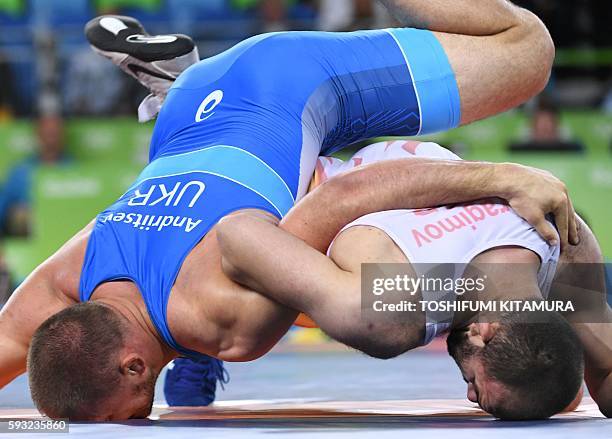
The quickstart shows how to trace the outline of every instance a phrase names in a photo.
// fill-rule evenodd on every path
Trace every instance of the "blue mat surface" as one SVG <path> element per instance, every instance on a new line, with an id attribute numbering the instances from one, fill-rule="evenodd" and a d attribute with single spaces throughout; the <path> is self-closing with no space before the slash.
<path id="1" fill-rule="evenodd" d="M 228 365 L 232 380 L 219 395 L 221 416 L 205 409 L 188 413 L 157 408 L 158 419 L 117 424 L 71 424 L 70 435 L 103 438 L 117 437 L 178 438 L 202 435 L 213 438 L 239 438 L 255 436 L 326 438 L 359 437 L 393 438 L 397 437 L 436 438 L 449 434 L 453 438 L 516 438 L 516 436 L 546 438 L 583 437 L 612 438 L 612 421 L 596 417 L 592 410 L 541 422 L 506 423 L 497 421 L 473 411 L 465 401 L 465 385 L 450 358 L 443 354 L 416 352 L 391 361 L 373 360 L 358 354 L 274 354 L 252 363 Z M 10 407 L 25 409 L 32 407 L 25 377 L 21 378 L 0 392 L 0 414 Z M 433 416 L 419 414 L 419 408 L 438 407 L 439 413 Z M 438 400 L 450 400 L 447 405 L 458 407 L 455 414 Z M 164 405 L 162 393 L 158 392 L 156 403 Z M 390 400 L 397 400 L 397 414 L 392 413 L 394 405 Z M 345 406 L 348 413 L 339 413 Z M 350 401 L 344 405 L 335 401 Z M 57 433 L 47 437 L 58 438 Z M 308 407 L 308 412 L 299 408 Z"/>

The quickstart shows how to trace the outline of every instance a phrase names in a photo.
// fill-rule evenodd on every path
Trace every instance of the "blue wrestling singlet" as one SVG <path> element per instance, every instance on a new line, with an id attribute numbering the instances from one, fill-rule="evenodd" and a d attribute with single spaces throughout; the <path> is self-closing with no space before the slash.
<path id="1" fill-rule="evenodd" d="M 166 319 L 166 309 L 170 293 L 184 259 L 205 234 L 223 217 L 234 211 L 251 208 L 260 209 L 282 217 L 305 192 L 319 155 L 328 154 L 358 141 L 379 136 L 411 136 L 453 128 L 460 123 L 459 95 L 454 75 L 443 49 L 431 32 L 412 29 L 394 29 L 348 33 L 292 32 L 268 34 L 252 38 L 219 55 L 192 66 L 180 76 L 170 91 L 157 121 L 150 150 L 150 163 L 126 193 L 99 216 L 90 236 L 81 278 L 81 301 L 89 300 L 98 284 L 112 280 L 129 279 L 139 287 L 155 327 L 169 346 L 186 356 L 199 356 L 179 346 L 170 333 Z"/>

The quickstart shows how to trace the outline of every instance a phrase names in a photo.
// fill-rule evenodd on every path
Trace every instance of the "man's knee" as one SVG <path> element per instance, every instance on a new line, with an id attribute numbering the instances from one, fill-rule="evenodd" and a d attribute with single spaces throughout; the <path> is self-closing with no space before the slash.
<path id="1" fill-rule="evenodd" d="M 555 57 L 555 45 L 549 32 L 544 23 L 534 14 L 528 10 L 522 9 L 521 23 L 518 29 L 518 38 L 522 38 L 526 50 L 524 55 L 526 60 L 530 60 L 533 67 L 529 69 L 530 73 L 529 81 L 531 82 L 534 88 L 534 95 L 542 91 L 548 83 L 552 69 Z M 509 36 L 511 38 L 515 38 L 515 35 Z"/>
<path id="2" fill-rule="evenodd" d="M 510 109 L 522 104 L 540 93 L 546 86 L 549 80 L 555 55 L 555 47 L 548 30 L 538 17 L 526 10 L 517 8 L 517 18 L 515 24 L 498 33 L 488 36 L 477 37 L 436 33 L 449 59 L 455 73 L 461 99 L 461 110 L 462 124 L 470 123 Z"/>

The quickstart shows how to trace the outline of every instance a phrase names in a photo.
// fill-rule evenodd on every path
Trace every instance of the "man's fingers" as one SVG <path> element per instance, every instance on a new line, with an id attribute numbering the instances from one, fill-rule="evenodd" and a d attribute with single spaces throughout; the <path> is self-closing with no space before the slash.
<path id="1" fill-rule="evenodd" d="M 555 229 L 545 218 L 544 216 L 540 216 L 539 220 L 533 222 L 529 221 L 535 228 L 537 232 L 541 235 L 543 239 L 549 243 L 549 245 L 557 245 L 559 238 Z"/>
<path id="2" fill-rule="evenodd" d="M 559 232 L 562 248 L 564 248 L 568 245 L 569 229 L 569 217 L 568 213 L 569 207 L 569 202 L 562 202 L 558 206 L 553 213 L 554 215 L 556 225 Z M 554 245 L 549 239 L 549 244 Z"/>
<path id="3" fill-rule="evenodd" d="M 574 245 L 578 245 L 580 242 L 578 227 L 578 222 L 576 217 L 576 213 L 572 202 L 569 198 L 569 240 L 570 244 Z"/>
<path id="4" fill-rule="evenodd" d="M 556 230 L 546 219 L 542 210 L 531 207 L 526 208 L 517 206 L 512 206 L 517 213 L 526 220 L 529 224 L 533 226 L 541 237 L 551 245 L 557 245 L 559 237 Z"/>

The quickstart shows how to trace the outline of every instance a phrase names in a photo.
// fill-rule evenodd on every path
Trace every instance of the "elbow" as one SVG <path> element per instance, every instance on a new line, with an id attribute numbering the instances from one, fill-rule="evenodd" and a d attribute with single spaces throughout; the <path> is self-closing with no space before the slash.
<path id="1" fill-rule="evenodd" d="M 215 230 L 218 243 L 222 254 L 225 259 L 225 257 L 230 258 L 232 255 L 233 246 L 232 237 L 234 232 L 237 228 L 236 220 L 236 216 L 230 216 L 224 218 L 215 226 Z"/>
<path id="2" fill-rule="evenodd" d="M 270 222 L 272 223 L 278 221 L 270 215 L 266 214 L 260 217 L 256 214 L 243 212 L 231 215 L 224 218 L 218 223 L 215 229 L 221 255 L 221 264 L 223 272 L 232 280 L 245 286 L 252 288 L 254 284 L 251 280 L 252 267 L 253 259 L 257 257 L 257 249 L 260 244 L 258 240 L 262 230 L 262 221 Z"/>
<path id="3" fill-rule="evenodd" d="M 249 218 L 243 218 L 247 216 L 242 214 L 232 215 L 221 220 L 216 227 L 216 233 L 217 239 L 221 253 L 221 258 L 222 268 L 225 274 L 231 279 L 237 282 L 242 278 L 244 274 L 241 268 L 240 249 L 240 235 L 249 225 L 244 223 L 249 221 Z"/>
<path id="4" fill-rule="evenodd" d="M 587 385 L 589 389 L 591 396 L 598 406 L 600 411 L 604 416 L 608 418 L 612 418 L 612 371 L 607 376 L 603 378 L 603 381 L 595 386 L 590 385 L 588 380 Z"/>
<path id="5" fill-rule="evenodd" d="M 593 398 L 596 402 L 597 403 L 601 413 L 607 418 L 612 418 L 612 402 L 610 401 L 602 401 L 604 402 L 599 401 L 598 402 L 596 398 Z"/>
<path id="6" fill-rule="evenodd" d="M 222 256 L 221 264 L 223 272 L 227 277 L 233 281 L 242 285 L 246 285 L 247 279 L 244 271 L 238 266 L 232 263 L 232 261 L 224 256 Z"/>
<path id="7" fill-rule="evenodd" d="M 239 212 L 232 214 L 221 219 L 215 227 L 215 230 L 219 244 L 221 248 L 222 252 L 232 253 L 243 236 L 246 230 L 251 230 L 256 224 L 257 219 L 250 213 Z"/>

